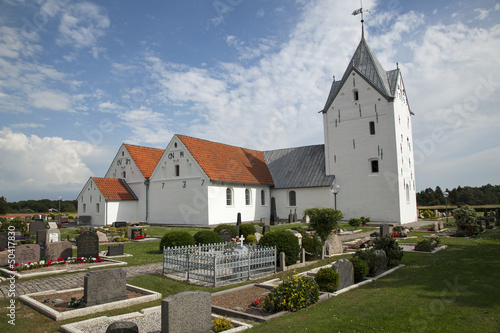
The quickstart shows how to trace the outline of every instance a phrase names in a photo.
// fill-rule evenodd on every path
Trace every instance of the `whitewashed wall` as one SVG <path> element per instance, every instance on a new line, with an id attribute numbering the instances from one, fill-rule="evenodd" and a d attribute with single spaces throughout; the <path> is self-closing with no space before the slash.
<path id="1" fill-rule="evenodd" d="M 309 188 L 278 189 L 273 189 L 271 195 L 275 198 L 278 218 L 287 220 L 291 209 L 293 214 L 296 210 L 298 219 L 303 219 L 303 214 L 305 209 L 317 207 L 334 208 L 334 199 L 329 187 L 313 187 Z M 292 190 L 296 191 L 296 206 L 290 206 L 288 194 Z"/>

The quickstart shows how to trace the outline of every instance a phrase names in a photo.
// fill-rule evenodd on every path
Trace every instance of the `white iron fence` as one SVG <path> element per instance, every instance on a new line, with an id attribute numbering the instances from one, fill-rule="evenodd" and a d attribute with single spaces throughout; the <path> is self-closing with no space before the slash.
<path id="1" fill-rule="evenodd" d="M 236 243 L 221 243 L 214 244 L 168 248 L 164 248 L 163 255 L 163 274 L 172 275 L 181 279 L 216 286 L 262 277 L 276 273 L 276 248 L 251 245 L 245 248 L 238 247 Z"/>

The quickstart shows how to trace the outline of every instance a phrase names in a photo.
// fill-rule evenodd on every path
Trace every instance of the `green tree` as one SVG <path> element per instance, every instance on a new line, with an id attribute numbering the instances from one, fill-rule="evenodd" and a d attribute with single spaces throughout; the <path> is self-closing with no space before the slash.
<path id="1" fill-rule="evenodd" d="M 1 196 L 3 197 L 0 197 L 0 214 L 6 214 L 8 211 L 9 206 L 7 202 L 5 197 Z"/>
<path id="2" fill-rule="evenodd" d="M 337 228 L 339 221 L 343 218 L 343 214 L 341 211 L 330 208 L 315 207 L 307 209 L 304 212 L 305 215 L 309 216 L 310 220 L 310 228 L 315 231 L 316 235 L 320 238 L 323 246 L 328 238 L 332 231 Z"/>
<path id="3" fill-rule="evenodd" d="M 454 210 L 453 212 L 457 226 L 467 235 L 471 235 L 475 233 L 477 224 L 476 221 L 476 213 L 474 209 L 467 205 L 461 207 Z M 457 234 L 459 232 L 457 229 Z"/>

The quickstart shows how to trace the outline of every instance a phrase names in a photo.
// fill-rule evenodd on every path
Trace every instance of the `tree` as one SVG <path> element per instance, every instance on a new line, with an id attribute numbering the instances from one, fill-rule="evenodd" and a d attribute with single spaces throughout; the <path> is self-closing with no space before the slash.
<path id="1" fill-rule="evenodd" d="M 1 196 L 3 197 L 0 197 L 0 214 L 6 214 L 8 211 L 9 206 L 7 202 L 5 197 Z"/>
<path id="2" fill-rule="evenodd" d="M 305 215 L 309 216 L 310 220 L 310 227 L 314 230 L 316 234 L 321 240 L 323 246 L 328 238 L 332 231 L 337 228 L 339 221 L 343 218 L 343 214 L 341 211 L 330 208 L 315 207 L 317 208 L 307 208 L 304 212 Z"/>
<path id="3" fill-rule="evenodd" d="M 461 231 L 465 232 L 466 235 L 469 236 L 475 233 L 477 224 L 476 221 L 476 213 L 474 209 L 467 205 L 465 205 L 459 208 L 458 208 L 453 211 L 457 226 L 459 227 Z M 460 232 L 457 230 L 457 234 Z"/>

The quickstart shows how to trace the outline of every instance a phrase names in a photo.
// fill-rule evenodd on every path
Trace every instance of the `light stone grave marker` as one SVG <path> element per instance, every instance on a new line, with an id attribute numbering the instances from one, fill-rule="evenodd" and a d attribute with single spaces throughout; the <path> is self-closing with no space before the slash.
<path id="1" fill-rule="evenodd" d="M 197 291 L 188 291 L 173 295 L 162 300 L 161 305 L 161 332 L 166 333 L 187 333 L 210 332 L 212 328 L 211 307 L 211 294 L 207 292 Z"/>
<path id="2" fill-rule="evenodd" d="M 40 260 L 40 245 L 38 244 L 24 244 L 16 246 L 15 251 L 15 263 L 22 264 L 26 264 L 30 263 L 37 262 Z"/>
<path id="3" fill-rule="evenodd" d="M 126 278 L 126 271 L 122 268 L 116 268 L 112 269 L 107 269 L 89 272 L 84 277 L 84 291 L 83 302 L 88 306 L 108 303 L 127 299 Z"/>
<path id="4" fill-rule="evenodd" d="M 341 259 L 332 264 L 332 269 L 334 270 L 338 273 L 340 274 L 340 278 L 339 285 L 337 290 L 340 290 L 350 286 L 354 284 L 354 269 L 352 264 L 349 260 L 345 259 Z"/>

